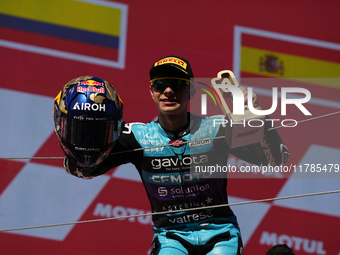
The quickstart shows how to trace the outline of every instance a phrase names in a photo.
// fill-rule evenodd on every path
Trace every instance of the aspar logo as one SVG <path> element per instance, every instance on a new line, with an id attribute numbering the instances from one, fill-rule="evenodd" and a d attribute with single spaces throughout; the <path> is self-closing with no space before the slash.
<path id="1" fill-rule="evenodd" d="M 183 166 L 189 166 L 193 163 L 195 164 L 199 164 L 203 163 L 208 162 L 208 156 L 206 155 L 201 155 L 198 158 L 197 156 L 189 157 L 191 156 L 183 157 L 181 161 L 179 158 L 171 158 L 153 159 L 151 162 L 153 169 L 160 169 L 163 167 L 165 168 Z"/>
<path id="2" fill-rule="evenodd" d="M 75 110 L 93 111 L 105 111 L 105 104 L 99 104 L 93 103 L 95 104 L 87 103 L 83 103 L 79 104 L 77 101 L 76 103 L 72 109 Z"/>
<path id="3" fill-rule="evenodd" d="M 271 247 L 278 244 L 286 244 L 296 252 L 301 251 L 302 251 L 309 254 L 314 254 L 323 255 L 328 253 L 324 249 L 324 245 L 323 241 L 313 240 L 306 238 L 294 236 L 290 236 L 285 234 L 280 235 L 276 233 L 271 233 L 264 231 L 261 236 L 260 240 L 260 244 L 265 245 L 271 246 Z"/>
<path id="4" fill-rule="evenodd" d="M 173 63 L 182 67 L 185 69 L 186 69 L 187 65 L 185 62 L 177 58 L 173 57 L 170 57 L 162 59 L 154 64 L 154 66 L 157 66 L 168 63 Z"/>
<path id="5" fill-rule="evenodd" d="M 114 217 L 121 217 L 135 215 L 152 213 L 149 211 L 144 211 L 143 209 L 139 209 L 121 206 L 120 205 L 116 205 L 114 206 L 110 204 L 97 203 L 97 204 L 92 215 L 104 218 L 105 217 L 109 218 Z M 127 219 L 123 219 L 121 220 L 126 220 L 130 222 L 133 222 L 138 223 L 144 225 L 151 224 L 153 225 L 152 219 L 150 215 L 149 216 L 133 217 Z"/>

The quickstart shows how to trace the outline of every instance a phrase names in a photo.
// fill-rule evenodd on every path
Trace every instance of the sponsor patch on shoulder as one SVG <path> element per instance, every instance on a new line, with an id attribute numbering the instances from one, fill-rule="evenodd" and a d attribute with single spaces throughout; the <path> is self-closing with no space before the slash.
<path id="1" fill-rule="evenodd" d="M 189 142 L 189 147 L 193 147 L 200 146 L 208 144 L 212 143 L 211 142 L 211 140 L 202 140 L 198 141 L 195 141 Z"/>

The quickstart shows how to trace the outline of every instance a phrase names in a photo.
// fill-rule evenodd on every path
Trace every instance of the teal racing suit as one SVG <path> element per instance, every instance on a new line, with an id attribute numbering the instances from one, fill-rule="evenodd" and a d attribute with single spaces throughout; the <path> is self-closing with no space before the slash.
<path id="1" fill-rule="evenodd" d="M 206 172 L 195 172 L 195 167 L 212 164 L 214 165 L 227 166 L 229 153 L 252 164 L 261 165 L 282 165 L 288 160 L 289 154 L 276 130 L 265 131 L 263 142 L 232 149 L 230 149 L 225 139 L 199 140 L 208 137 L 213 138 L 225 135 L 225 128 L 213 119 L 222 117 L 209 117 L 203 118 L 189 113 L 189 124 L 180 133 L 175 134 L 163 129 L 158 120 L 146 124 L 140 123 L 125 124 L 125 129 L 118 139 L 109 157 L 98 167 L 84 174 L 81 169 L 74 166 L 70 161 L 66 160 L 65 165 L 68 172 L 79 177 L 91 178 L 102 174 L 122 164 L 133 163 L 139 173 L 151 205 L 152 212 L 164 212 L 164 214 L 153 215 L 154 235 L 152 254 L 242 254 L 242 243 L 236 218 L 232 210 L 228 206 L 208 209 L 203 207 L 224 204 L 228 204 L 227 187 L 227 178 L 223 176 L 218 178 Z M 181 212 L 171 213 L 179 209 Z"/>

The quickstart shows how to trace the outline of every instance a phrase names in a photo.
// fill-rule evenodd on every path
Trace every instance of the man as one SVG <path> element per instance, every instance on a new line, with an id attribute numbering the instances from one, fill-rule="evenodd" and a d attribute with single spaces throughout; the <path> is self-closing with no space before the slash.
<path id="1" fill-rule="evenodd" d="M 228 153 L 232 154 L 251 163 L 261 165 L 279 165 L 285 163 L 288 153 L 276 131 L 265 132 L 264 141 L 260 144 L 254 144 L 230 150 L 224 138 L 201 143 L 189 143 L 193 141 L 208 137 L 212 138 L 224 135 L 225 129 L 220 125 L 213 125 L 214 118 L 202 118 L 187 112 L 189 99 L 194 95 L 195 89 L 189 78 L 194 78 L 190 64 L 187 60 L 174 56 L 168 56 L 155 62 L 150 71 L 151 84 L 149 88 L 151 96 L 158 110 L 158 120 L 147 124 L 133 123 L 125 125 L 125 129 L 116 142 L 109 156 L 96 166 L 91 168 L 81 166 L 81 162 L 77 162 L 69 156 L 65 159 L 65 166 L 68 172 L 81 178 L 91 178 L 102 174 L 121 164 L 130 163 L 134 164 L 140 175 L 148 196 L 153 212 L 164 212 L 164 214 L 153 216 L 154 228 L 154 236 L 151 254 L 170 255 L 183 254 L 243 254 L 243 248 L 239 229 L 235 215 L 229 207 L 207 209 L 203 207 L 228 203 L 226 187 L 227 179 L 209 175 L 205 173 L 196 173 L 192 170 L 194 165 L 202 165 L 213 162 L 221 165 L 227 165 Z M 256 104 L 256 94 L 253 99 Z M 181 212 L 171 213 L 176 210 Z"/>

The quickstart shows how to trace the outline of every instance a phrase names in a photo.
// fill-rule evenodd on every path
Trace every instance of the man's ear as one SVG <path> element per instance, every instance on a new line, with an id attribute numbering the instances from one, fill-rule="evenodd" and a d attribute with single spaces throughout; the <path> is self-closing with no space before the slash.
<path id="1" fill-rule="evenodd" d="M 154 91 L 152 87 L 150 86 L 149 85 L 149 90 L 152 98 L 154 98 Z"/>

